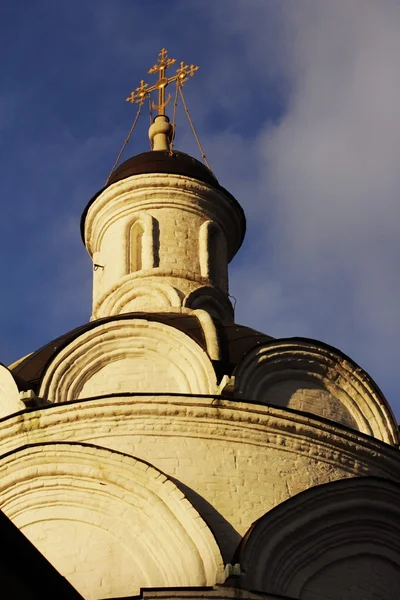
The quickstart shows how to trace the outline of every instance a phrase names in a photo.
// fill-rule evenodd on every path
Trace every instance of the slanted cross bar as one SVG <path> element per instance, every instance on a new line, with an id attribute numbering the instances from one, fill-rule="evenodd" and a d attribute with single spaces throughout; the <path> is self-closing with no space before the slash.
<path id="1" fill-rule="evenodd" d="M 152 103 L 152 108 L 158 111 L 158 115 L 165 115 L 165 108 L 171 99 L 170 93 L 166 99 L 165 90 L 170 82 L 177 81 L 178 85 L 182 85 L 187 81 L 189 77 L 193 77 L 194 73 L 200 68 L 192 64 L 190 66 L 181 61 L 180 66 L 176 71 L 176 74 L 170 77 L 166 76 L 166 70 L 177 61 L 168 57 L 167 49 L 163 48 L 159 53 L 158 62 L 147 72 L 150 74 L 158 73 L 158 81 L 151 87 L 141 79 L 139 88 L 138 86 L 125 101 L 133 103 L 141 103 L 145 98 L 149 96 L 152 91 L 158 90 L 158 104 Z"/>

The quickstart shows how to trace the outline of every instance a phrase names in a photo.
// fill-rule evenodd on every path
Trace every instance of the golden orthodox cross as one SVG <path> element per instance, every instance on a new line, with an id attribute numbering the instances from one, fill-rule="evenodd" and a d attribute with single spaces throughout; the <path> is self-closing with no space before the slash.
<path id="1" fill-rule="evenodd" d="M 158 115 L 165 115 L 165 108 L 171 99 L 171 96 L 165 97 L 165 90 L 169 83 L 176 81 L 179 85 L 183 85 L 200 67 L 192 65 L 187 65 L 182 61 L 174 76 L 166 77 L 166 70 L 175 63 L 176 59 L 169 58 L 167 51 L 164 47 L 159 54 L 158 61 L 148 72 L 149 74 L 158 73 L 158 81 L 151 87 L 142 80 L 136 90 L 131 92 L 131 95 L 125 100 L 132 103 L 142 103 L 149 94 L 153 91 L 158 90 L 158 104 L 152 103 L 152 108 L 158 111 Z"/>

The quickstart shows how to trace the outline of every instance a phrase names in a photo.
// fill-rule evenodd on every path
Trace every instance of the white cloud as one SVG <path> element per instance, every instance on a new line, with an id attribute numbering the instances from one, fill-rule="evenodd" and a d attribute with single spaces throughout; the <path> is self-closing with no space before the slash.
<path id="1" fill-rule="evenodd" d="M 169 16 L 173 26 L 168 28 L 147 9 L 130 8 L 135 19 L 124 8 L 103 1 L 84 33 L 94 37 L 89 46 L 102 48 L 97 64 L 92 55 L 82 55 L 82 74 L 96 63 L 98 72 L 104 70 L 107 86 L 116 86 L 118 98 L 134 87 L 163 44 L 176 58 L 198 63 L 202 68 L 184 92 L 207 156 L 222 185 L 237 196 L 248 216 L 248 235 L 231 273 L 231 292 L 237 299 L 237 320 L 276 336 L 302 335 L 323 339 L 347 352 L 376 378 L 393 403 L 395 383 L 394 361 L 400 330 L 398 315 L 400 284 L 397 265 L 400 248 L 398 237 L 400 181 L 400 123 L 397 114 L 400 103 L 400 4 L 395 0 L 203 0 L 202 4 L 175 0 Z M 90 272 L 77 230 L 70 235 L 69 217 L 74 224 L 86 200 L 96 188 L 100 171 L 113 160 L 127 131 L 111 131 L 116 118 L 125 119 L 123 101 L 108 120 L 109 133 L 88 129 L 88 140 L 76 140 L 64 122 L 58 127 L 55 143 L 30 140 L 24 147 L 24 169 L 30 169 L 29 188 L 34 192 L 20 195 L 18 207 L 23 221 L 29 225 L 30 246 L 35 250 L 35 265 L 43 265 L 42 287 L 34 292 L 50 321 L 60 327 L 81 317 L 80 304 L 89 312 Z M 189 141 L 181 111 L 176 147 L 199 156 L 194 144 Z M 0 99 L 0 128 L 15 116 L 14 102 Z M 65 245 L 36 229 L 50 222 L 58 238 L 65 230 Z M 148 149 L 141 130 L 129 153 Z M 80 86 L 70 73 L 69 87 Z M 111 63 L 118 67 L 118 76 L 108 70 Z M 60 301 L 66 308 L 61 316 L 58 307 Z M 49 253 L 45 246 L 57 248 Z"/>
<path id="2" fill-rule="evenodd" d="M 285 3 L 280 13 L 282 38 L 274 32 L 273 39 L 275 47 L 271 47 L 269 19 L 272 14 L 272 2 L 237 2 L 231 5 L 230 28 L 239 31 L 247 46 L 248 55 L 265 52 L 266 69 L 260 72 L 261 84 L 267 89 L 273 75 L 267 63 L 279 55 L 279 75 L 286 86 L 286 110 L 278 124 L 262 123 L 257 146 L 249 145 L 257 178 L 250 215 L 257 232 L 264 226 L 263 244 L 258 247 L 259 260 L 233 271 L 233 291 L 241 304 L 249 306 L 248 317 L 253 325 L 278 335 L 288 335 L 286 323 L 292 321 L 295 326 L 292 335 L 302 335 L 304 330 L 312 337 L 321 337 L 349 353 L 377 378 L 385 378 L 390 393 L 394 384 L 394 358 L 400 333 L 398 310 L 400 303 L 399 255 L 400 189 L 400 121 L 397 116 L 400 99 L 400 72 L 397 65 L 400 52 L 400 7 L 398 3 L 384 0 L 304 0 Z M 246 274 L 246 287 L 239 284 L 244 270 Z M 253 297 L 249 305 L 247 286 L 252 289 Z M 257 18 L 250 18 L 253 8 L 257 9 Z M 266 304 L 272 306 L 260 317 Z M 265 297 L 272 294 L 272 305 Z"/>

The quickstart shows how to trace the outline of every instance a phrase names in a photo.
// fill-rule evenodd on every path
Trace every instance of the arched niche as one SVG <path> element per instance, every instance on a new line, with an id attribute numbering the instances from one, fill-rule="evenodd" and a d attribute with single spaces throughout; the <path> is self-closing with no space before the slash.
<path id="1" fill-rule="evenodd" d="M 357 365 L 344 355 L 330 347 L 311 340 L 299 339 L 281 339 L 256 347 L 246 354 L 235 370 L 235 398 L 256 401 L 310 413 L 333 421 L 375 437 L 396 446 L 399 440 L 397 425 L 388 403 L 370 377 Z"/>
<path id="2" fill-rule="evenodd" d="M 133 221 L 130 221 L 127 226 L 126 235 L 127 242 L 126 245 L 127 252 L 126 263 L 126 272 L 127 274 L 146 269 L 151 269 L 158 266 L 158 245 L 159 241 L 158 230 L 158 223 L 154 217 L 146 213 L 140 213 L 134 217 Z"/>
<path id="3" fill-rule="evenodd" d="M 209 220 L 201 225 L 199 233 L 199 253 L 201 276 L 210 280 L 226 291 L 228 282 L 227 273 L 228 258 L 227 251 L 227 244 L 225 234 L 216 222 Z"/>
<path id="4" fill-rule="evenodd" d="M 128 260 L 129 264 L 129 268 L 128 272 L 134 272 L 142 269 L 143 261 L 143 247 L 144 227 L 142 222 L 139 220 L 133 223 L 130 227 L 129 234 L 129 255 Z"/>
<path id="5" fill-rule="evenodd" d="M 149 464 L 127 455 L 92 445 L 64 443 L 51 443 L 28 446 L 2 457 L 0 461 L 1 509 L 55 567 L 87 599 L 124 597 L 137 595 L 142 587 L 208 586 L 223 582 L 223 564 L 219 549 L 212 534 L 201 517 L 184 495 L 168 477 Z"/>
<path id="6" fill-rule="evenodd" d="M 400 510 L 398 500 L 400 492 L 399 484 L 388 480 L 372 477 L 363 477 L 337 481 L 309 489 L 288 500 L 266 514 L 254 524 L 244 538 L 236 559 L 240 562 L 242 574 L 240 584 L 242 588 L 304 600 L 318 600 L 326 596 L 329 590 L 329 600 L 392 600 L 397 597 L 400 586 Z"/>
<path id="7" fill-rule="evenodd" d="M 138 311 L 167 311 L 175 308 L 180 310 L 181 304 L 181 299 L 178 293 L 174 287 L 168 284 L 152 278 L 148 277 L 141 279 L 132 278 L 128 276 L 119 286 L 115 287 L 112 291 L 105 294 L 98 302 L 96 306 L 96 317 L 100 318 L 104 316 L 109 316 Z"/>
<path id="8" fill-rule="evenodd" d="M 211 286 L 203 286 L 188 294 L 183 301 L 183 307 L 195 310 L 199 309 L 205 311 L 213 317 L 225 321 L 231 321 L 233 318 L 233 311 L 232 306 L 227 297 Z"/>
<path id="9" fill-rule="evenodd" d="M 205 351 L 189 336 L 169 325 L 143 319 L 123 319 L 101 324 L 78 337 L 55 356 L 47 368 L 42 381 L 39 396 L 54 402 L 62 402 L 81 398 L 127 392 L 202 394 L 213 394 L 216 388 L 216 376 L 212 364 Z"/>

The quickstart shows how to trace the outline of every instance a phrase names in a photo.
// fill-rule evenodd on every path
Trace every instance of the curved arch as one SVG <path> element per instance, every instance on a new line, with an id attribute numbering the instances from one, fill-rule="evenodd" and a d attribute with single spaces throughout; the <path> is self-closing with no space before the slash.
<path id="1" fill-rule="evenodd" d="M 326 421 L 311 419 L 307 415 L 270 406 L 220 399 L 215 394 L 208 397 L 151 394 L 111 398 L 105 397 L 55 405 L 6 417 L 0 429 L 0 443 L 1 453 L 19 448 L 27 443 L 66 440 L 89 442 L 138 456 L 155 464 L 158 468 L 185 483 L 209 503 L 242 537 L 252 524 L 266 512 L 292 496 L 313 486 L 348 477 L 372 475 L 400 481 L 400 454 L 398 450 L 376 439 Z M 226 529 L 204 511 L 198 510 L 209 523 L 228 562 L 237 546 L 237 540 L 226 534 Z"/>
<path id="2" fill-rule="evenodd" d="M 19 389 L 10 371 L 4 366 L 0 364 L 0 418 L 10 415 L 26 408 L 24 403 L 20 399 Z"/>
<path id="3" fill-rule="evenodd" d="M 202 277 L 209 279 L 214 283 L 218 285 L 226 291 L 228 285 L 227 268 L 228 261 L 227 252 L 227 245 L 225 235 L 220 226 L 215 221 L 207 220 L 200 226 L 199 235 L 199 256 L 201 272 Z"/>
<path id="4" fill-rule="evenodd" d="M 143 261 L 143 248 L 144 226 L 140 220 L 136 220 L 129 228 L 128 243 L 128 248 L 129 248 L 127 260 L 128 264 L 127 273 L 138 271 L 142 269 Z"/>
<path id="5" fill-rule="evenodd" d="M 235 373 L 235 393 L 236 397 L 293 408 L 318 415 L 351 427 L 393 445 L 397 445 L 399 440 L 397 424 L 387 402 L 367 373 L 347 357 L 333 348 L 311 340 L 295 339 L 282 339 L 255 348 L 248 353 L 237 366 Z"/>
<path id="6" fill-rule="evenodd" d="M 158 266 L 156 259 L 158 252 L 158 241 L 156 233 L 158 224 L 155 218 L 147 213 L 139 213 L 134 216 L 133 220 L 129 221 L 126 227 L 127 251 L 127 261 L 126 272 L 131 273 L 144 269 L 148 270 Z"/>
<path id="7" fill-rule="evenodd" d="M 168 325 L 143 319 L 112 320 L 99 325 L 75 339 L 58 354 L 54 358 L 45 372 L 40 389 L 40 396 L 48 399 L 53 402 L 60 402 L 119 391 L 191 393 L 205 394 L 214 393 L 216 386 L 216 375 L 211 362 L 206 353 L 197 343 L 184 333 Z"/>
<path id="8" fill-rule="evenodd" d="M 152 466 L 136 458 L 96 446 L 72 443 L 51 443 L 25 447 L 0 458 L 1 509 L 54 565 L 86 598 L 113 597 L 138 594 L 141 587 L 156 586 L 168 587 L 202 585 L 212 585 L 223 580 L 223 563 L 219 549 L 212 534 L 201 517 L 184 495 L 168 477 Z"/>
<path id="9" fill-rule="evenodd" d="M 96 317 L 111 316 L 129 312 L 152 310 L 153 311 L 161 310 L 163 311 L 181 307 L 181 300 L 178 293 L 173 286 L 147 278 L 140 280 L 133 278 L 126 281 L 110 293 L 106 293 L 99 301 L 95 307 Z"/>
<path id="10" fill-rule="evenodd" d="M 213 317 L 217 318 L 223 321 L 232 320 L 233 316 L 233 311 L 232 306 L 227 298 L 220 292 L 209 286 L 203 286 L 188 294 L 183 301 L 183 306 L 195 310 L 200 309 L 205 311 Z"/>
<path id="11" fill-rule="evenodd" d="M 241 587 L 308 600 L 319 598 L 324 589 L 329 589 L 329 597 L 333 600 L 347 599 L 364 600 L 378 597 L 382 600 L 392 600 L 400 585 L 400 508 L 398 502 L 400 486 L 391 481 L 374 477 L 364 477 L 336 481 L 309 489 L 288 500 L 266 514 L 253 525 L 243 540 L 239 551 L 242 570 Z M 380 571 L 391 574 L 385 590 L 381 585 Z M 350 572 L 353 578 L 351 586 L 349 579 Z"/>

